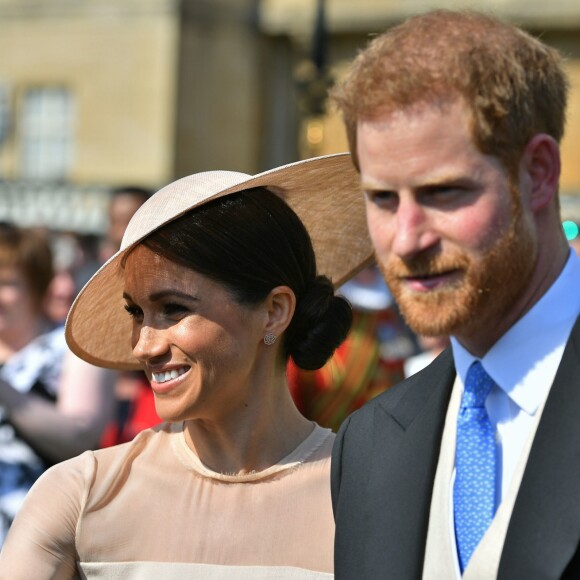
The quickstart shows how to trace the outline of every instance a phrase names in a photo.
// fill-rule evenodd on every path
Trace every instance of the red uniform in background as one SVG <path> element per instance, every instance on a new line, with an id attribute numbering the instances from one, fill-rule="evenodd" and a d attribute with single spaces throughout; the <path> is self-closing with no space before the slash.
<path id="1" fill-rule="evenodd" d="M 146 376 L 142 371 L 127 371 L 119 373 L 117 384 L 117 393 L 119 397 L 117 404 L 117 412 L 115 420 L 108 425 L 101 440 L 101 447 L 106 447 L 130 441 L 141 431 L 158 424 L 162 421 L 158 416 L 155 409 L 154 395 Z"/>
<path id="2" fill-rule="evenodd" d="M 302 371 L 290 359 L 287 372 L 290 390 L 298 409 L 308 418 L 336 431 L 346 417 L 373 397 L 404 379 L 404 361 L 417 351 L 415 337 L 402 320 L 380 273 L 373 267 L 364 271 L 340 289 L 340 293 L 350 300 L 353 307 L 353 325 L 347 338 L 324 367 L 316 371 Z"/>

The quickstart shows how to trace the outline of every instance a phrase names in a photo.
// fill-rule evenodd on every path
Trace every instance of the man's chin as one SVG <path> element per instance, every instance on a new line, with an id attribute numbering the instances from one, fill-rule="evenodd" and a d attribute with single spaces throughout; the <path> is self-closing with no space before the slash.
<path id="1" fill-rule="evenodd" d="M 394 295 L 402 315 L 409 327 L 417 334 L 429 336 L 438 336 L 455 334 L 464 324 L 468 323 L 471 316 L 469 309 L 465 307 L 465 302 L 461 292 L 450 290 L 439 290 L 431 292 L 420 293 L 412 292 L 406 292 Z"/>

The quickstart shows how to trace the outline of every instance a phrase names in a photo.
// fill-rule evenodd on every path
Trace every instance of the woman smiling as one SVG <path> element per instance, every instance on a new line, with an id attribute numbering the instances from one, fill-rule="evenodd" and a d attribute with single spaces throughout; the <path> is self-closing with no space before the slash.
<path id="1" fill-rule="evenodd" d="M 76 573 L 88 578 L 286 578 L 310 580 L 332 577 L 334 528 L 329 490 L 329 462 L 334 435 L 303 417 L 295 407 L 286 384 L 286 366 L 290 356 L 299 368 L 316 369 L 323 365 L 346 336 L 351 322 L 350 305 L 333 290 L 372 259 L 357 176 L 347 155 L 308 160 L 254 176 L 230 172 L 208 172 L 187 177 L 165 187 L 141 207 L 129 225 L 120 251 L 101 268 L 79 295 L 69 314 L 66 333 L 70 347 L 77 355 L 94 364 L 119 369 L 143 368 L 149 379 L 159 415 L 166 423 L 141 433 L 130 443 L 85 454 L 54 467 L 35 485 L 11 531 L 0 561 L 0 571 L 10 570 L 10 578 L 73 578 Z"/>

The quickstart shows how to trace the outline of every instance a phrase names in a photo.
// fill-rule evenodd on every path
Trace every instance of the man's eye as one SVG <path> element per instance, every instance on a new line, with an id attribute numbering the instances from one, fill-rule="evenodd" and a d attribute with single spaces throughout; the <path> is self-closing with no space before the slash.
<path id="1" fill-rule="evenodd" d="M 431 189 L 431 193 L 436 194 L 447 194 L 452 192 L 458 189 L 454 186 L 438 186 Z"/>
<path id="2" fill-rule="evenodd" d="M 396 202 L 396 195 L 394 192 L 385 190 L 377 190 L 373 191 L 366 191 L 366 196 L 368 200 L 372 203 L 379 205 L 384 205 L 394 203 Z"/>
<path id="3" fill-rule="evenodd" d="M 458 186 L 454 185 L 442 185 L 433 188 L 430 192 L 432 195 L 447 196 L 453 194 L 459 193 L 462 189 Z"/>

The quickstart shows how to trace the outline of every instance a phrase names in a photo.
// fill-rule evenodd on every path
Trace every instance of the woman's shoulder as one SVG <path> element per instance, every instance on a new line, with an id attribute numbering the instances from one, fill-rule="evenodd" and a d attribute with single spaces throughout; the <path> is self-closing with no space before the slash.
<path id="1" fill-rule="evenodd" d="M 111 464 L 115 464 L 119 461 L 126 461 L 130 458 L 134 459 L 152 453 L 156 453 L 159 447 L 168 446 L 170 438 L 175 431 L 178 430 L 176 426 L 168 423 L 162 423 L 157 426 L 145 429 L 141 431 L 131 440 L 127 442 L 99 449 L 91 452 L 100 468 Z"/>
<path id="2" fill-rule="evenodd" d="M 329 428 L 325 428 L 315 424 L 313 431 L 310 434 L 291 455 L 292 460 L 297 462 L 302 465 L 308 465 L 326 470 L 329 466 L 330 462 L 332 449 L 335 438 L 335 434 Z"/>
<path id="3" fill-rule="evenodd" d="M 128 483 L 135 492 L 142 494 L 144 488 L 142 478 L 165 457 L 172 456 L 165 451 L 171 429 L 164 425 L 141 432 L 131 442 L 108 448 L 85 452 L 80 455 L 52 466 L 37 480 L 28 493 L 7 538 L 10 546 L 7 562 L 22 561 L 21 555 L 40 552 L 39 561 L 49 560 L 56 570 L 62 561 L 66 561 L 69 568 L 74 569 L 79 529 L 87 523 L 86 516 L 95 513 L 111 504 Z M 164 473 L 171 472 L 171 465 L 165 463 L 158 468 Z M 126 509 L 131 509 L 131 502 L 125 502 Z M 141 460 L 141 467 L 135 464 Z"/>
<path id="4" fill-rule="evenodd" d="M 330 428 L 322 427 L 316 423 L 314 430 L 311 436 L 310 441 L 313 456 L 318 457 L 330 457 L 336 435 Z"/>
<path id="5" fill-rule="evenodd" d="M 145 455 L 157 453 L 158 447 L 167 445 L 167 436 L 171 431 L 171 427 L 165 424 L 161 424 L 155 427 L 147 429 L 141 432 L 131 441 L 113 446 L 94 450 L 89 450 L 77 456 L 54 465 L 43 474 L 42 478 L 53 480 L 82 480 L 86 483 L 94 482 L 102 475 L 110 471 L 119 469 L 121 465 L 131 462 Z"/>

